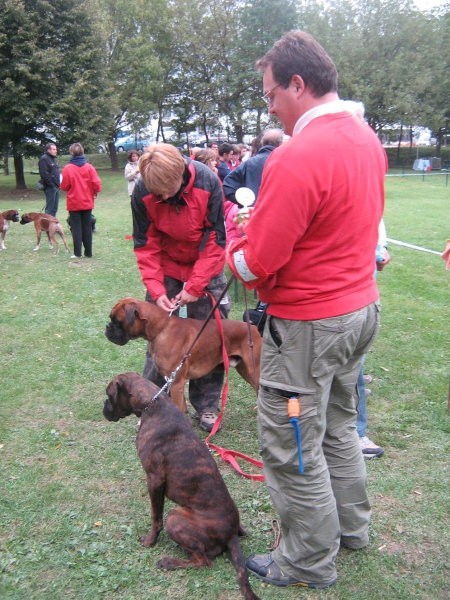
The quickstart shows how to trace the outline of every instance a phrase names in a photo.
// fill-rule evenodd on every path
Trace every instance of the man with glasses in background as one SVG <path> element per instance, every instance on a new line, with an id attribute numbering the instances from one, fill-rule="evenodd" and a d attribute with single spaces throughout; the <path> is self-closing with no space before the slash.
<path id="1" fill-rule="evenodd" d="M 247 559 L 247 568 L 265 582 L 278 586 L 331 587 L 337 580 L 335 561 L 340 545 L 355 549 L 367 546 L 370 506 L 366 490 L 366 471 L 356 432 L 356 408 L 354 394 L 361 358 L 368 350 L 378 331 L 378 293 L 374 274 L 378 227 L 384 208 L 384 178 L 387 166 L 385 154 L 374 132 L 348 109 L 338 96 L 336 67 L 323 48 L 307 33 L 295 30 L 282 37 L 256 65 L 263 73 L 264 99 L 271 115 L 277 115 L 291 139 L 272 152 L 265 165 L 258 201 L 244 229 L 245 235 L 229 245 L 228 263 L 233 272 L 268 305 L 265 325 L 258 404 L 259 440 L 266 482 L 280 521 L 281 539 L 272 553 L 255 555 Z M 288 401 L 298 411 L 299 441 L 294 430 L 297 414 L 288 414 Z"/>

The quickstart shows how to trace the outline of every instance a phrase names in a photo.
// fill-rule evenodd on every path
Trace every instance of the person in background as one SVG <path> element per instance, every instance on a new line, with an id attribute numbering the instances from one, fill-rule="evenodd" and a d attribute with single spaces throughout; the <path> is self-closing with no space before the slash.
<path id="1" fill-rule="evenodd" d="M 135 183 L 139 176 L 139 169 L 138 167 L 139 155 L 138 151 L 134 149 L 129 151 L 127 156 L 128 160 L 125 166 L 124 172 L 124 176 L 128 183 L 127 185 L 127 189 L 129 197 L 131 198 L 135 184 Z"/>
<path id="2" fill-rule="evenodd" d="M 188 317 L 204 320 L 211 310 L 212 302 L 209 293 L 217 300 L 228 285 L 223 271 L 225 260 L 225 229 L 223 207 L 223 195 L 220 181 L 216 174 L 202 163 L 183 157 L 176 148 L 169 144 L 160 143 L 154 146 L 140 158 L 139 165 L 141 176 L 137 182 L 132 197 L 131 205 L 133 220 L 134 251 L 138 267 L 147 292 L 146 300 L 154 303 L 167 312 L 178 311 L 180 306 L 186 306 Z M 189 399 L 196 411 L 202 430 L 210 431 L 216 421 L 224 374 L 222 365 L 206 376 L 189 382 Z M 142 376 L 161 386 L 165 384 L 157 369 L 148 350 Z M 221 316 L 227 318 L 230 308 L 230 297 L 226 293 L 219 305 Z"/>
<path id="3" fill-rule="evenodd" d="M 232 202 L 224 197 L 224 212 L 226 232 L 226 242 L 227 244 L 234 239 L 241 237 L 242 233 L 238 227 L 236 221 L 236 219 L 239 207 L 236 203 Z M 209 148 L 204 148 L 197 155 L 196 160 L 205 164 L 217 175 L 217 163 L 216 156 L 213 150 Z"/>
<path id="4" fill-rule="evenodd" d="M 45 213 L 56 217 L 59 204 L 60 174 L 59 166 L 56 159 L 57 153 L 57 146 L 53 143 L 48 143 L 45 148 L 45 152 L 41 157 L 39 161 L 39 171 L 41 180 L 44 187 L 44 191 L 46 199 L 46 203 L 44 211 Z"/>
<path id="5" fill-rule="evenodd" d="M 356 431 L 356 402 L 354 394 L 361 358 L 369 350 L 379 328 L 378 290 L 373 273 L 373 256 L 384 206 L 384 182 L 388 158 L 373 130 L 350 112 L 338 97 L 336 68 L 330 57 L 312 36 L 299 30 L 286 33 L 256 65 L 263 73 L 263 97 L 271 115 L 277 115 L 290 139 L 274 151 L 265 165 L 258 200 L 244 229 L 245 236 L 229 244 L 226 259 L 232 272 L 269 305 L 264 331 L 258 406 L 258 432 L 266 484 L 280 520 L 281 539 L 278 546 L 270 553 L 252 555 L 246 562 L 249 571 L 274 586 L 331 587 L 337 580 L 336 557 L 341 545 L 357 550 L 369 544 L 368 529 L 371 511 L 366 488 L 366 470 Z M 293 424 L 301 429 L 299 445 Z"/>
<path id="6" fill-rule="evenodd" d="M 358 400 L 357 408 L 358 412 L 356 426 L 362 453 L 365 459 L 380 458 L 384 453 L 384 449 L 376 444 L 366 435 L 367 425 L 367 405 L 366 403 L 368 392 L 365 385 L 372 382 L 372 376 L 364 374 L 365 355 L 363 356 L 356 386 L 356 393 Z M 379 225 L 379 234 L 378 243 L 376 249 L 376 266 L 375 277 L 378 271 L 382 271 L 386 265 L 390 262 L 390 256 L 387 247 L 387 237 L 385 224 L 383 218 Z"/>
<path id="7" fill-rule="evenodd" d="M 250 158 L 228 174 L 223 181 L 223 186 L 225 197 L 232 202 L 236 202 L 235 193 L 240 187 L 248 187 L 255 193 L 255 203 L 258 196 L 262 178 L 263 168 L 272 151 L 282 144 L 284 135 L 282 129 L 269 129 L 264 132 L 261 140 L 262 146 L 255 156 Z"/>
<path id="8" fill-rule="evenodd" d="M 216 152 L 211 148 L 200 148 L 193 159 L 204 164 L 212 171 L 218 176 L 217 163 L 218 161 Z"/>
<path id="9" fill-rule="evenodd" d="M 219 160 L 218 144 L 214 142 L 210 142 L 207 144 L 207 148 L 211 148 L 215 153 L 216 155 L 216 159 Z"/>
<path id="10" fill-rule="evenodd" d="M 62 173 L 61 189 L 67 192 L 66 201 L 66 206 L 69 213 L 69 223 L 72 235 L 74 250 L 73 258 L 82 258 L 82 250 L 84 246 L 84 256 L 88 258 L 92 257 L 92 212 L 97 194 L 101 191 L 102 184 L 96 170 L 86 159 L 83 146 L 79 143 L 74 143 L 69 147 L 70 158 L 69 163 L 63 168 Z"/>
<path id="11" fill-rule="evenodd" d="M 218 174 L 222 182 L 226 176 L 231 170 L 229 164 L 233 155 L 234 149 L 232 144 L 225 142 L 221 144 L 218 151 L 219 153 Z"/>

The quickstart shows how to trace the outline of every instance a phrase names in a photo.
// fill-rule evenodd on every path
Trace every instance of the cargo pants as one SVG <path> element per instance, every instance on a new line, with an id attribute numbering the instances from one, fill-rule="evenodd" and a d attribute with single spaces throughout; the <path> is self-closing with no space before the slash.
<path id="1" fill-rule="evenodd" d="M 265 325 L 258 404 L 258 426 L 261 455 L 263 459 L 266 482 L 274 506 L 280 518 L 281 532 L 280 544 L 272 553 L 274 560 L 284 572 L 301 581 L 309 583 L 333 583 L 336 579 L 335 559 L 341 543 L 356 550 L 368 545 L 368 528 L 371 511 L 366 489 L 366 470 L 356 431 L 356 410 L 354 392 L 362 356 L 366 354 L 376 335 L 379 325 L 379 307 L 374 303 L 364 308 L 341 316 L 313 321 L 292 321 L 269 316 Z M 298 472 L 299 459 L 294 429 L 288 418 L 287 399 L 291 395 L 300 397 L 300 416 L 301 448 L 304 466 L 304 474 Z"/>

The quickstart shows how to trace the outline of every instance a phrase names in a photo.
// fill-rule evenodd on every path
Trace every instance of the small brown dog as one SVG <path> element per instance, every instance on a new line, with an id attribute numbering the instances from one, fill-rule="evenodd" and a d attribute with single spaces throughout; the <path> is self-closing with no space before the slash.
<path id="1" fill-rule="evenodd" d="M 23 214 L 20 223 L 25 224 L 33 222 L 35 227 L 37 238 L 37 246 L 32 250 L 37 251 L 40 249 L 40 244 L 42 232 L 46 232 L 49 242 L 49 246 L 51 250 L 55 245 L 55 255 L 59 254 L 59 245 L 54 234 L 59 234 L 68 253 L 70 253 L 70 250 L 66 240 L 62 226 L 57 218 L 45 213 L 30 212 Z"/>
<path id="2" fill-rule="evenodd" d="M 123 298 L 112 309 L 105 333 L 109 340 L 119 345 L 125 345 L 129 340 L 141 337 L 148 340 L 151 354 L 160 373 L 164 376 L 169 376 L 181 362 L 189 350 L 189 354 L 171 387 L 170 395 L 178 408 L 183 412 L 187 412 L 184 390 L 185 382 L 190 379 L 197 379 L 209 373 L 217 366 L 223 363 L 222 340 L 220 332 L 214 319 L 210 320 L 191 349 L 191 346 L 204 323 L 200 320 L 173 316 L 155 304 L 130 298 Z M 259 385 L 260 361 L 262 339 L 256 327 L 240 321 L 224 319 L 222 322 L 226 351 L 230 360 L 230 365 L 235 367 L 239 374 L 257 390 Z M 249 326 L 251 330 L 251 344 L 249 338 Z"/>
<path id="3" fill-rule="evenodd" d="M 6 235 L 9 228 L 9 222 L 19 222 L 19 212 L 15 209 L 11 209 L 0 213 L 0 251 L 7 249 L 4 242 Z"/>
<path id="4" fill-rule="evenodd" d="M 166 529 L 168 536 L 188 553 L 188 559 L 165 556 L 158 561 L 158 567 L 171 570 L 179 568 L 212 566 L 212 559 L 228 549 L 237 573 L 241 593 L 246 600 L 258 600 L 250 586 L 238 535 L 245 535 L 240 523 L 238 510 L 207 447 L 195 433 L 186 417 L 178 410 L 165 392 L 155 397 L 161 389 L 133 371 L 115 376 L 106 388 L 107 398 L 104 404 L 103 415 L 110 421 L 116 421 L 133 413 L 140 417 L 141 423 L 136 440 L 137 451 L 146 475 L 147 485 L 151 503 L 151 530 L 139 540 L 146 547 L 154 546 L 163 527 L 164 503 L 166 496 L 179 506 L 169 511 L 166 517 Z"/>

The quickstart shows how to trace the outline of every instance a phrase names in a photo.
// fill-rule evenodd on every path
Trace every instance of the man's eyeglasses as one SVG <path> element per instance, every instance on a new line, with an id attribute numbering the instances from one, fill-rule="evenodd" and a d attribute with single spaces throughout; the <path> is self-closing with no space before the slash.
<path id="1" fill-rule="evenodd" d="M 274 98 L 270 96 L 276 89 L 285 84 L 279 83 L 261 97 L 268 107 L 271 107 L 273 103 Z"/>

